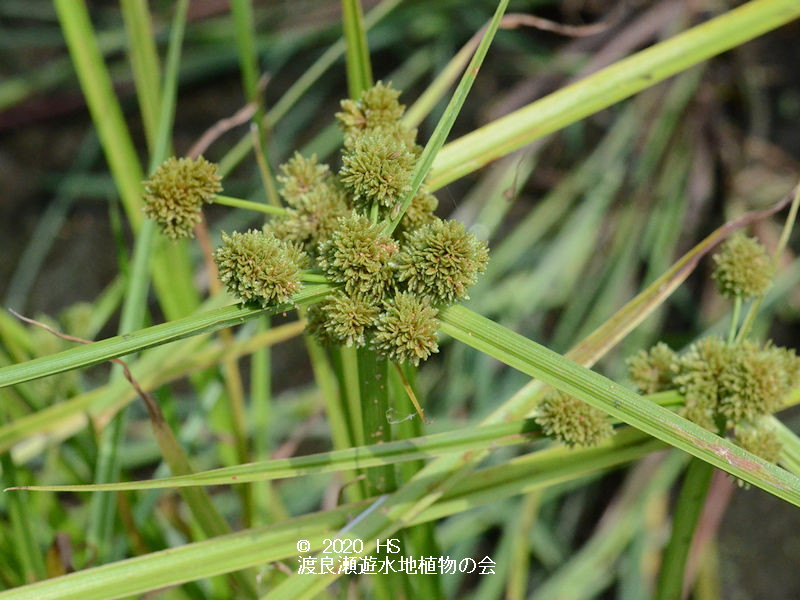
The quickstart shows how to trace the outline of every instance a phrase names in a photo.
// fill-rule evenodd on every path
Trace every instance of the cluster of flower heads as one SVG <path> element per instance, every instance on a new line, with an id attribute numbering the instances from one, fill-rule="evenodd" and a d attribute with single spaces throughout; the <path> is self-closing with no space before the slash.
<path id="1" fill-rule="evenodd" d="M 677 390 L 683 395 L 684 403 L 681 413 L 684 417 L 711 431 L 718 432 L 732 431 L 735 441 L 744 448 L 772 462 L 777 461 L 780 447 L 774 434 L 762 419 L 780 409 L 788 393 L 800 383 L 800 363 L 794 351 L 768 344 L 763 346 L 749 340 L 734 344 L 713 336 L 700 339 L 679 355 L 662 342 L 647 351 L 641 351 L 629 360 L 629 375 L 641 393 L 648 394 L 669 390 Z"/>
<path id="2" fill-rule="evenodd" d="M 392 361 L 418 363 L 437 351 L 438 309 L 466 298 L 468 289 L 485 269 L 488 259 L 488 247 L 455 221 L 443 221 L 434 215 L 437 199 L 423 188 L 416 194 L 395 232 L 386 230 L 386 219 L 401 207 L 402 199 L 410 193 L 413 171 L 421 149 L 415 142 L 416 131 L 401 124 L 404 107 L 398 103 L 399 92 L 380 82 L 356 100 L 345 100 L 336 116 L 345 134 L 341 170 L 336 174 L 315 158 L 296 154 L 279 169 L 280 194 L 287 208 L 284 215 L 273 218 L 263 229 L 225 236 L 215 255 L 221 278 L 231 293 L 246 302 L 256 301 L 264 305 L 287 301 L 301 288 L 304 272 L 322 274 L 338 287 L 329 297 L 308 309 L 309 328 L 320 341 L 359 347 L 368 346 Z"/>
<path id="3" fill-rule="evenodd" d="M 661 342 L 646 351 L 642 350 L 628 360 L 629 375 L 639 392 L 645 394 L 674 390 L 682 394 L 684 402 L 681 412 L 683 416 L 709 430 L 722 433 L 731 432 L 733 439 L 744 448 L 772 462 L 778 461 L 781 448 L 775 433 L 768 427 L 764 417 L 779 410 L 790 391 L 800 384 L 800 361 L 794 351 L 769 344 L 758 344 L 750 340 L 726 341 L 718 337 L 705 337 L 690 346 L 680 355 Z M 771 283 L 773 263 L 758 240 L 736 232 L 713 257 L 715 269 L 712 275 L 721 294 L 727 298 L 745 300 L 763 295 Z M 545 433 L 571 446 L 596 444 L 614 433 L 609 418 L 601 411 L 561 392 L 550 392 L 539 405 L 535 419 Z"/>
<path id="4" fill-rule="evenodd" d="M 750 340 L 728 341 L 713 336 L 700 339 L 679 355 L 662 342 L 647 351 L 643 350 L 628 360 L 630 377 L 640 392 L 646 394 L 670 390 L 678 390 L 684 397 L 683 416 L 709 430 L 722 433 L 731 432 L 735 441 L 744 448 L 774 463 L 780 455 L 780 445 L 774 433 L 767 425 L 764 418 L 780 409 L 788 393 L 800 384 L 800 361 L 794 351 L 767 343 L 762 345 Z M 771 283 L 772 263 L 759 241 L 736 233 L 714 257 L 716 267 L 712 277 L 724 297 L 746 299 L 762 295 Z"/>

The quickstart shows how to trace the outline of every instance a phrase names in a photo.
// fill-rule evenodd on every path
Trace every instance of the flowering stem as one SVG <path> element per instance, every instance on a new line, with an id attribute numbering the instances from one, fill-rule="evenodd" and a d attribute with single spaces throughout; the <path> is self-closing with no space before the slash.
<path id="1" fill-rule="evenodd" d="M 714 467 L 708 463 L 696 458 L 690 462 L 675 509 L 671 537 L 665 552 L 656 592 L 656 600 L 680 600 L 684 586 L 686 560 L 687 560 L 696 527 L 703 509 Z"/>
<path id="2" fill-rule="evenodd" d="M 283 208 L 256 202 L 248 201 L 221 195 L 217 195 L 212 201 L 213 203 L 237 208 L 241 208 L 271 214 L 282 215 L 286 212 Z"/>
<path id="3" fill-rule="evenodd" d="M 301 281 L 309 283 L 322 283 L 331 284 L 330 280 L 323 274 L 309 271 L 302 271 L 300 276 Z"/>
<path id="4" fill-rule="evenodd" d="M 738 324 L 740 319 L 742 304 L 742 299 L 741 295 L 735 295 L 733 310 L 728 335 L 728 343 L 733 344 L 736 339 L 736 333 Z"/>

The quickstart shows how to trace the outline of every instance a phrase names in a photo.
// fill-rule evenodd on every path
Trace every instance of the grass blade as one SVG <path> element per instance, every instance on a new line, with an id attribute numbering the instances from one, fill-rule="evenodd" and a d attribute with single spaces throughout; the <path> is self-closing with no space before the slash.
<path id="1" fill-rule="evenodd" d="M 213 485 L 225 485 L 272 480 L 318 473 L 333 472 L 358 468 L 368 468 L 427 458 L 452 452 L 466 451 L 491 444 L 498 447 L 526 442 L 539 437 L 539 428 L 531 419 L 484 426 L 409 439 L 392 441 L 298 457 L 270 460 L 201 472 L 190 475 L 131 482 L 109 483 L 89 485 L 23 486 L 14 489 L 45 491 L 114 491 L 173 488 Z"/>
<path id="2" fill-rule="evenodd" d="M 346 44 L 346 64 L 349 94 L 351 98 L 358 99 L 361 93 L 373 85 L 372 72 L 363 13 L 359 0 L 342 0 L 343 33 Z"/>
<path id="3" fill-rule="evenodd" d="M 754 0 L 725 14 L 653 46 L 509 114 L 450 143 L 436 157 L 431 178 L 427 182 L 429 189 L 435 190 L 532 141 L 563 128 L 686 69 L 800 17 L 800 4 L 795 0 Z"/>
<path id="4" fill-rule="evenodd" d="M 16 365 L 0 368 L 0 387 L 11 385 L 34 379 L 100 363 L 154 346 L 236 325 L 266 314 L 278 314 L 292 309 L 296 306 L 304 306 L 319 301 L 330 293 L 334 288 L 326 284 L 309 284 L 293 297 L 293 303 L 261 308 L 233 305 L 186 317 L 140 330 L 132 333 L 114 337 Z"/>
<path id="5" fill-rule="evenodd" d="M 452 127 L 475 80 L 479 69 L 493 40 L 501 19 L 508 5 L 508 0 L 500 0 L 498 6 L 474 55 L 441 118 L 418 160 L 411 183 L 411 188 L 397 208 L 393 210 L 385 228 L 387 233 L 393 232 L 400 222 L 423 181 L 427 176 Z"/>
<path id="6" fill-rule="evenodd" d="M 795 505 L 800 507 L 800 478 L 747 452 L 736 445 L 669 411 L 652 403 L 624 387 L 564 357 L 461 306 L 452 306 L 440 312 L 442 331 L 461 341 L 532 377 L 536 378 L 601 410 L 663 441 L 719 468 Z"/>

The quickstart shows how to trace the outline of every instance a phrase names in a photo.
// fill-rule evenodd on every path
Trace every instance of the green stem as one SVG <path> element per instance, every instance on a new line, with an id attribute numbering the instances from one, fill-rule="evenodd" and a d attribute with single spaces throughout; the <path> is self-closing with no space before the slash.
<path id="1" fill-rule="evenodd" d="M 362 406 L 362 415 L 364 438 L 365 444 L 380 444 L 392 441 L 391 428 L 387 418 L 388 402 L 388 374 L 387 361 L 378 357 L 375 352 L 364 348 L 358 349 L 359 387 Z M 392 465 L 379 468 L 367 470 L 366 490 L 369 496 L 382 494 L 392 490 L 396 487 L 394 472 Z"/>
<path id="2" fill-rule="evenodd" d="M 372 72 L 363 13 L 359 0 L 342 0 L 342 10 L 343 32 L 346 43 L 346 65 L 349 94 L 351 98 L 355 99 L 359 98 L 362 92 L 372 86 Z"/>
<path id="3" fill-rule="evenodd" d="M 703 509 L 714 467 L 700 459 L 693 459 L 689 465 L 675 509 L 670 540 L 665 551 L 656 592 L 656 600 L 681 600 L 684 585 L 686 561 L 688 557 L 697 524 Z"/>
<path id="4" fill-rule="evenodd" d="M 736 295 L 734 302 L 730 325 L 727 339 L 729 344 L 733 344 L 736 339 L 736 333 L 740 319 L 742 304 L 742 298 L 740 295 Z"/>
<path id="5" fill-rule="evenodd" d="M 36 519 L 32 513 L 33 509 L 27 493 L 18 497 L 9 496 L 5 507 L 10 523 L 10 531 L 14 541 L 14 553 L 17 557 L 22 571 L 22 578 L 25 584 L 48 577 L 42 553 L 36 539 L 40 521 Z M 17 475 L 17 469 L 10 451 L 0 453 L 0 472 L 6 485 L 13 486 L 18 484 Z M 4 409 L 0 413 L 0 424 L 5 424 L 7 417 Z M 0 399 L 7 406 L 7 396 L 0 394 Z"/>
<path id="6" fill-rule="evenodd" d="M 221 195 L 217 195 L 212 201 L 213 203 L 230 207 L 246 209 L 269 214 L 280 215 L 286 214 L 286 210 L 280 207 L 235 198 Z"/>
<path id="7" fill-rule="evenodd" d="M 318 273 L 307 271 L 301 272 L 301 281 L 309 283 L 329 283 L 329 281 L 325 275 Z"/>

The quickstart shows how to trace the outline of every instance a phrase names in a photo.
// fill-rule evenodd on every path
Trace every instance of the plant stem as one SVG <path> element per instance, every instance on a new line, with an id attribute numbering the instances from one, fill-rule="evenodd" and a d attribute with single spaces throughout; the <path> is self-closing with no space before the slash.
<path id="1" fill-rule="evenodd" d="M 218 195 L 211 201 L 216 204 L 256 211 L 269 214 L 282 215 L 286 214 L 286 210 L 280 207 L 235 198 L 221 195 Z"/>
<path id="2" fill-rule="evenodd" d="M 388 369 L 387 361 L 378 357 L 373 350 L 362 348 L 357 351 L 359 372 L 359 385 L 362 404 L 362 413 L 364 440 L 367 444 L 379 444 L 391 441 L 391 428 L 386 415 L 389 407 L 388 402 Z M 366 489 L 368 496 L 382 494 L 393 490 L 396 486 L 393 466 L 389 466 L 367 470 Z"/>
<path id="3" fill-rule="evenodd" d="M 734 302 L 727 340 L 729 344 L 733 344 L 736 339 L 736 333 L 739 322 L 742 305 L 742 299 L 741 295 L 736 295 Z"/>
<path id="4" fill-rule="evenodd" d="M 695 530 L 704 506 L 714 468 L 713 466 L 699 459 L 693 459 L 688 468 L 674 512 L 672 534 L 665 552 L 656 592 L 656 600 L 680 600 L 684 586 L 685 568 Z"/>
<path id="5" fill-rule="evenodd" d="M 366 30 L 362 8 L 359 0 L 342 0 L 342 17 L 344 38 L 346 42 L 346 65 L 349 95 L 353 99 L 358 99 L 361 93 L 372 86 L 372 72 L 368 45 L 366 35 Z"/>

